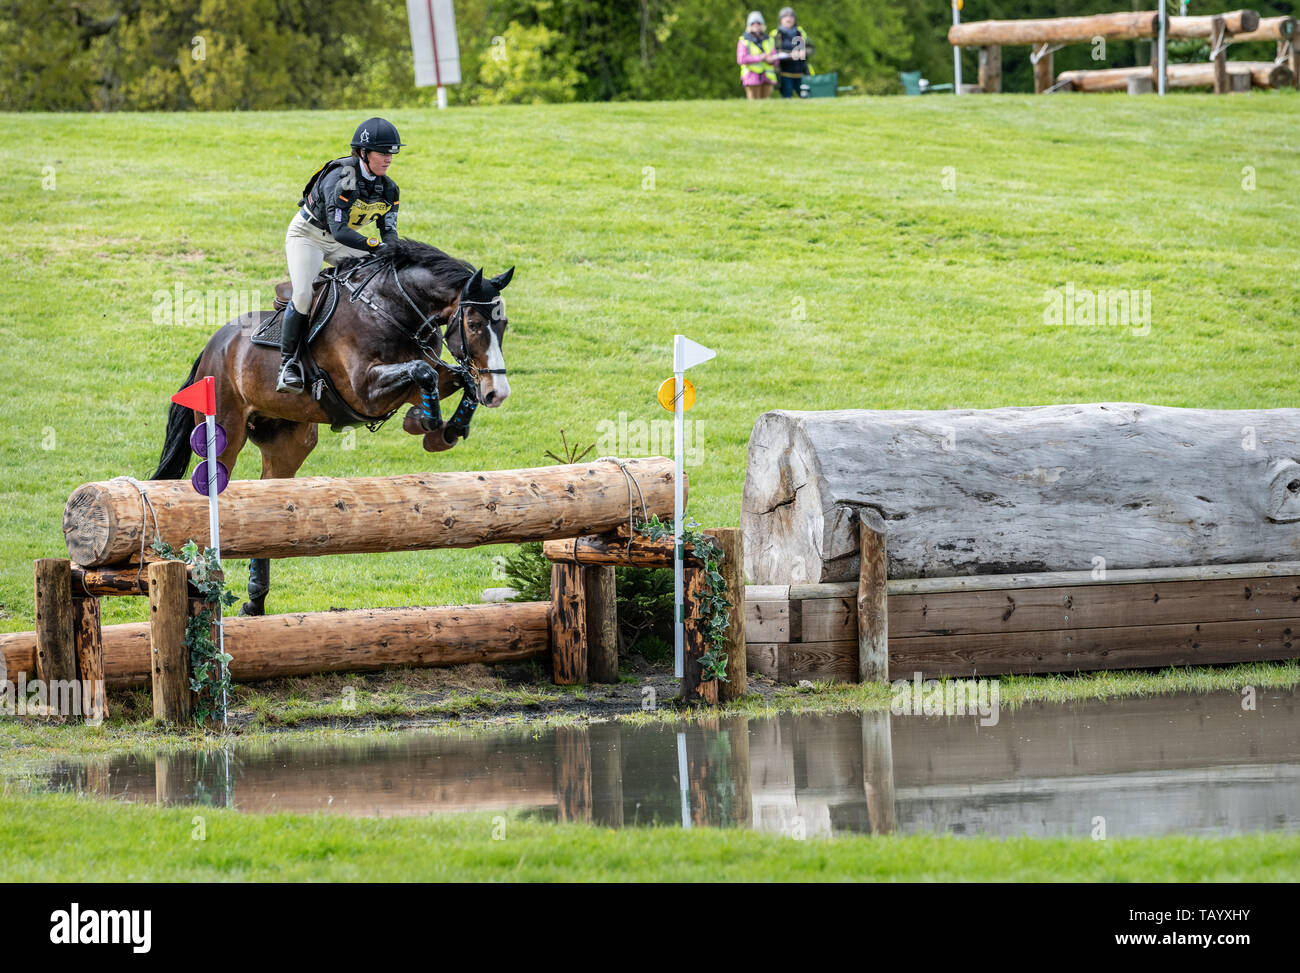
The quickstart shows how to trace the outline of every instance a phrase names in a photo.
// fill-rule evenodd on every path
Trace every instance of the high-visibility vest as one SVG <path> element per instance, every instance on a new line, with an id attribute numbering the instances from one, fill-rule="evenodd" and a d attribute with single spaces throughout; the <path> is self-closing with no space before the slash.
<path id="1" fill-rule="evenodd" d="M 796 29 L 804 43 L 804 50 L 807 51 L 807 36 L 802 26 L 796 25 Z M 775 48 L 776 38 L 780 28 L 774 28 L 769 32 Z M 812 76 L 815 72 L 805 56 L 804 62 L 807 67 L 807 75 Z"/>
<path id="2" fill-rule="evenodd" d="M 764 83 L 775 84 L 777 79 L 775 67 L 770 63 L 762 62 L 747 64 L 741 64 L 741 80 L 743 84 L 749 74 L 759 75 Z M 774 40 L 770 37 L 765 38 L 761 48 L 751 40 L 748 35 L 742 35 L 741 39 L 744 43 L 750 56 L 761 56 L 774 50 Z"/>

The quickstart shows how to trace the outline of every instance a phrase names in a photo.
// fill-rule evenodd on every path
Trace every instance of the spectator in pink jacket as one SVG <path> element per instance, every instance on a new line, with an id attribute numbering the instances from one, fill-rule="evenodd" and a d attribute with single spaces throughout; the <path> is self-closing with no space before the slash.
<path id="1" fill-rule="evenodd" d="M 754 10 L 748 17 L 746 32 L 739 37 L 736 58 L 741 70 L 741 84 L 749 100 L 769 98 L 777 80 L 775 65 L 779 58 L 773 38 L 767 34 L 762 14 Z"/>

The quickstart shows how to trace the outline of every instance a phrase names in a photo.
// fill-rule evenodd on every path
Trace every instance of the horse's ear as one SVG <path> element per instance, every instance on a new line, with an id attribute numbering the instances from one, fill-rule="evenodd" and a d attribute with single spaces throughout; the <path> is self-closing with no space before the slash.
<path id="1" fill-rule="evenodd" d="M 499 291 L 504 289 L 512 279 L 515 267 L 513 266 L 506 271 L 490 279 L 489 282 Z"/>
<path id="2" fill-rule="evenodd" d="M 482 269 L 478 268 L 464 286 L 464 293 L 469 294 L 474 294 L 479 290 L 482 284 Z"/>

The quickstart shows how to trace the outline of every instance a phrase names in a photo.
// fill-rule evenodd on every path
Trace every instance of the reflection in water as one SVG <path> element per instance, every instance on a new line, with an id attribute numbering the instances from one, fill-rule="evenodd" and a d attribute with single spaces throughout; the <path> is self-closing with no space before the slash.
<path id="1" fill-rule="evenodd" d="M 633 728 L 614 723 L 543 730 L 515 728 L 457 735 L 418 732 L 141 757 L 130 753 L 87 764 L 58 765 L 47 774 L 51 785 L 126 800 L 233 807 L 246 812 L 292 811 L 384 816 L 515 809 L 544 819 L 589 822 L 611 827 L 657 825 L 750 827 L 797 837 L 853 832 L 1087 836 L 1103 818 L 1107 836 L 1176 833 L 1211 834 L 1298 829 L 1300 816 L 1300 710 L 1295 693 L 1263 692 L 1255 710 L 1244 710 L 1237 694 L 1184 695 L 1066 705 L 1037 704 L 1001 714 L 997 725 L 981 726 L 977 717 L 890 716 L 887 712 L 759 718 L 723 716 L 699 723 Z"/>

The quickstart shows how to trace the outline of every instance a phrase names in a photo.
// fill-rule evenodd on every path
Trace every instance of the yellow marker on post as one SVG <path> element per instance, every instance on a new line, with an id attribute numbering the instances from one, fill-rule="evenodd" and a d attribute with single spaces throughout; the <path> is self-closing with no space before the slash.
<path id="1" fill-rule="evenodd" d="M 675 379 L 671 378 L 665 380 L 660 386 L 657 393 L 657 401 L 666 411 L 674 412 Z M 683 398 L 682 405 L 684 411 L 691 409 L 695 402 L 695 389 L 692 383 L 687 380 L 683 380 Z"/>

